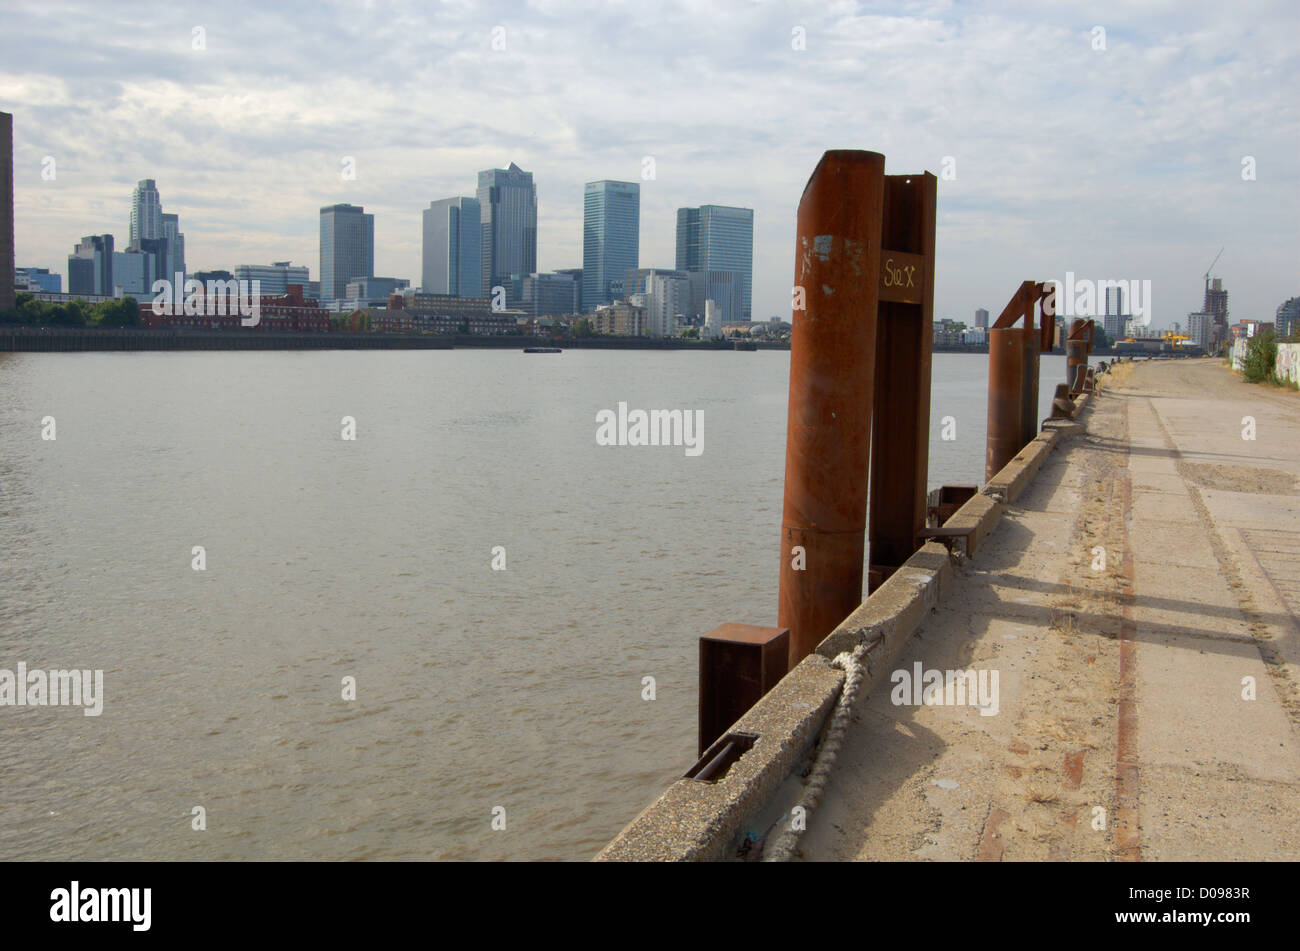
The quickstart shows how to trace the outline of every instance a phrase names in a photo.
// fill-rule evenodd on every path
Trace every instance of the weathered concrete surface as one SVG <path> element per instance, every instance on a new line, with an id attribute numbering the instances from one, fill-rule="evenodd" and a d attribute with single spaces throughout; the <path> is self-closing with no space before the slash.
<path id="1" fill-rule="evenodd" d="M 822 805 L 811 818 L 800 851 L 808 859 L 1103 860 L 1300 859 L 1300 626 L 1300 396 L 1243 384 L 1215 360 L 1139 364 L 1126 382 L 1111 379 L 1085 416 L 1086 434 L 1058 433 L 1060 448 L 1040 461 L 1041 471 L 1002 511 L 1002 524 L 949 583 L 939 607 L 902 649 L 893 669 L 985 669 L 999 672 L 998 713 L 986 716 L 970 705 L 894 705 L 885 682 L 861 703 Z M 1242 439 L 1246 416 L 1254 417 L 1255 440 Z"/>
<path id="2" fill-rule="evenodd" d="M 739 720 L 732 730 L 757 734 L 758 740 L 717 783 L 680 779 L 640 814 L 596 856 L 596 861 L 715 861 L 727 858 L 748 818 L 758 813 L 811 747 L 838 695 L 844 675 L 815 653 L 806 658 Z"/>
<path id="3" fill-rule="evenodd" d="M 681 779 L 642 812 L 596 856 L 596 861 L 709 861 L 760 853 L 747 845 L 768 840 L 800 797 L 802 782 L 795 770 L 816 754 L 815 745 L 839 696 L 844 674 L 830 665 L 837 656 L 867 644 L 866 669 L 859 693 L 888 690 L 886 676 L 899 653 L 953 585 L 953 558 L 943 544 L 930 541 L 910 557 L 892 576 L 818 645 L 816 650 L 732 728 L 759 736 L 755 743 L 717 784 Z M 975 529 L 965 550 L 976 550 L 997 524 L 1005 504 L 1019 497 L 1062 439 L 1082 430 L 1078 423 L 1060 422 L 1040 434 L 1002 469 L 987 486 L 953 514 L 944 527 Z M 1076 418 L 1085 413 L 1090 397 L 1076 399 Z"/>

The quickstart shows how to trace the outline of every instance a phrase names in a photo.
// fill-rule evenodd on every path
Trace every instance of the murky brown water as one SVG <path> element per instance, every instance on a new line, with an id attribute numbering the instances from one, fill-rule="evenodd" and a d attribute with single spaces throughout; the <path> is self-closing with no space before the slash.
<path id="1" fill-rule="evenodd" d="M 104 713 L 88 718 L 77 708 L 0 706 L 0 859 L 587 859 L 694 760 L 697 636 L 723 621 L 774 623 L 788 354 L 570 351 L 556 356 L 465 350 L 379 353 L 0 354 L 0 667 L 104 669 Z M 980 481 L 983 466 L 986 357 L 935 355 L 931 484 Z M 693 458 L 677 447 L 598 447 L 594 414 L 622 401 L 634 408 L 704 410 L 704 454 Z M 954 416 L 958 439 L 940 442 L 939 420 Z M 1063 357 L 1045 359 L 1044 379 L 1062 378 Z M 356 418 L 357 440 L 341 440 L 341 417 Z M 55 417 L 57 439 L 41 440 L 43 417 Z M 193 546 L 205 547 L 206 571 L 192 570 Z M 343 677 L 355 677 L 357 700 L 342 700 Z M 493 547 L 505 548 L 506 571 L 492 571 Z M 191 829 L 194 806 L 206 810 L 206 831 Z M 643 677 L 655 677 L 656 700 L 642 700 Z M 494 807 L 505 808 L 505 830 L 492 829 Z"/>

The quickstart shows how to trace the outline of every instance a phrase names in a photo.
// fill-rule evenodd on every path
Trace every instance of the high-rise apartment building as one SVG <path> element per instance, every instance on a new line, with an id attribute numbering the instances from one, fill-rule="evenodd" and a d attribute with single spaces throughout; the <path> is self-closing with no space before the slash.
<path id="1" fill-rule="evenodd" d="M 989 323 L 989 310 L 981 308 L 975 310 L 975 328 L 987 330 Z"/>
<path id="2" fill-rule="evenodd" d="M 320 299 L 344 298 L 348 283 L 359 278 L 374 277 L 374 215 L 365 213 L 363 207 L 349 204 L 337 204 L 320 208 Z"/>
<path id="3" fill-rule="evenodd" d="M 532 274 L 537 272 L 537 196 L 532 174 L 511 163 L 508 169 L 492 169 L 479 172 L 476 197 L 479 205 L 481 225 L 481 296 L 490 298 L 492 287 L 507 286 L 513 274 Z"/>
<path id="4" fill-rule="evenodd" d="M 583 308 L 588 310 L 613 300 L 611 284 L 639 265 L 639 224 L 640 192 L 638 183 L 602 180 L 586 183 L 584 197 L 583 262 Z"/>
<path id="5" fill-rule="evenodd" d="M 480 206 L 477 198 L 455 197 L 431 202 L 429 208 L 423 211 L 422 271 L 421 286 L 425 293 L 442 294 L 464 297 L 479 297 L 483 292 L 482 269 L 482 236 Z"/>
<path id="6" fill-rule="evenodd" d="M 1213 324 L 1213 315 L 1202 312 L 1188 314 L 1188 328 L 1187 335 L 1191 343 L 1208 351 L 1210 347 Z"/>
<path id="7" fill-rule="evenodd" d="M 154 179 L 146 179 L 138 182 L 133 192 L 130 213 L 128 247 L 138 247 L 138 242 L 142 239 L 164 238 L 160 195 Z"/>
<path id="8" fill-rule="evenodd" d="M 744 289 L 742 312 L 738 320 L 752 320 L 753 209 L 705 205 L 697 208 L 678 208 L 676 255 L 676 269 L 687 271 L 739 271 L 743 276 Z"/>
<path id="9" fill-rule="evenodd" d="M 14 192 L 13 187 L 13 115 L 0 112 L 0 312 L 12 309 L 15 305 Z"/>

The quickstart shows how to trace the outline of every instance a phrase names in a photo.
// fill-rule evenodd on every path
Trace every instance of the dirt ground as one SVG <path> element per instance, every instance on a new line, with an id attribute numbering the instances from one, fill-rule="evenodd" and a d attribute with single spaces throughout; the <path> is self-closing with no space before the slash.
<path id="1" fill-rule="evenodd" d="M 976 557 L 959 568 L 957 585 L 892 666 L 899 672 L 974 670 L 999 676 L 996 713 L 964 703 L 901 703 L 887 688 L 861 700 L 823 803 L 809 820 L 800 855 L 807 860 L 1171 860 L 1300 858 L 1300 528 L 1300 395 L 1243 383 L 1217 360 L 1158 361 L 1123 368 L 1106 382 L 1086 420 L 1086 431 L 1057 450 Z"/>

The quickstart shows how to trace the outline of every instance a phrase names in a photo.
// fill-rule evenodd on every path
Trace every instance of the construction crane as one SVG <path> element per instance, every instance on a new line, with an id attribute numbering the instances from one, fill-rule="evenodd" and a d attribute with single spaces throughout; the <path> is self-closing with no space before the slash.
<path id="1" fill-rule="evenodd" d="M 1221 247 L 1220 251 L 1218 252 L 1205 273 L 1205 280 L 1207 289 L 1208 289 L 1211 271 L 1221 256 L 1225 248 Z"/>

